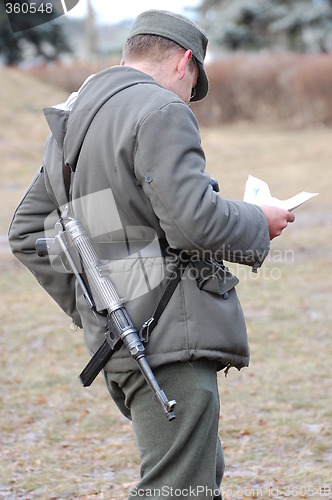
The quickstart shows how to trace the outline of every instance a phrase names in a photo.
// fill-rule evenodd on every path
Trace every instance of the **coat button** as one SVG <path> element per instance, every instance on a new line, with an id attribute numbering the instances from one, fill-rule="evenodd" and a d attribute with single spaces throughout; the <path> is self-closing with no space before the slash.
<path id="1" fill-rule="evenodd" d="M 147 176 L 146 175 L 145 180 L 147 183 L 151 183 L 153 179 L 151 176 Z"/>
<path id="2" fill-rule="evenodd" d="M 227 292 L 225 292 L 222 296 L 224 300 L 227 300 L 229 297 L 229 293 Z"/>

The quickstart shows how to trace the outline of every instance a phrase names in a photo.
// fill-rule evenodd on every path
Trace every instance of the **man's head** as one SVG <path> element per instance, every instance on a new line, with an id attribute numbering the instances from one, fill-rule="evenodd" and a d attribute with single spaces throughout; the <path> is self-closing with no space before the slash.
<path id="1" fill-rule="evenodd" d="M 152 74 L 160 84 L 181 96 L 185 102 L 201 100 L 205 97 L 208 91 L 208 79 L 204 67 L 204 60 L 208 41 L 205 33 L 194 23 L 182 16 L 165 11 L 155 10 L 148 10 L 137 17 L 131 29 L 123 50 L 123 59 L 125 64 L 147 67 L 149 65 L 154 74 Z M 192 85 L 189 91 L 184 88 Z"/>

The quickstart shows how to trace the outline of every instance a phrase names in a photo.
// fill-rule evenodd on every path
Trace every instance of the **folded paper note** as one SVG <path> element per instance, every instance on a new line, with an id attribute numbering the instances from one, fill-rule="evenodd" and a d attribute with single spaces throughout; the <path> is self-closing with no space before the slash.
<path id="1" fill-rule="evenodd" d="M 268 184 L 264 181 L 253 176 L 249 175 L 246 184 L 243 201 L 258 205 L 267 205 L 279 207 L 288 210 L 292 210 L 303 204 L 319 194 L 320 193 L 301 192 L 290 198 L 285 200 L 281 200 L 272 196 Z"/>

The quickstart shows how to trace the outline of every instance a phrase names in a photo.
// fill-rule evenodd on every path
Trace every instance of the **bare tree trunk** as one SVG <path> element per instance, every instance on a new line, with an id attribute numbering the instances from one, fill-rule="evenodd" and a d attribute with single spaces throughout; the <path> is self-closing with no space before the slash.
<path id="1" fill-rule="evenodd" d="M 87 0 L 87 7 L 88 7 L 86 20 L 85 21 L 86 40 L 87 52 L 87 58 L 92 61 L 98 57 L 97 40 L 97 36 L 95 24 L 95 16 L 93 8 L 91 2 L 91 0 Z"/>

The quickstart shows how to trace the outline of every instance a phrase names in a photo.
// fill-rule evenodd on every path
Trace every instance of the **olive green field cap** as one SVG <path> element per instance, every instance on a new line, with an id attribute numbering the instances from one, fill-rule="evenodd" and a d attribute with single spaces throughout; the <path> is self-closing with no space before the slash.
<path id="1" fill-rule="evenodd" d="M 179 45 L 186 50 L 191 50 L 194 57 L 197 63 L 199 72 L 196 88 L 196 95 L 190 100 L 197 101 L 202 99 L 207 95 L 209 87 L 209 81 L 204 66 L 204 62 L 208 41 L 206 33 L 199 27 L 189 19 L 181 15 L 162 10 L 147 10 L 138 16 L 131 27 L 128 38 L 138 35 L 148 34 L 161 36 L 171 40 Z"/>

